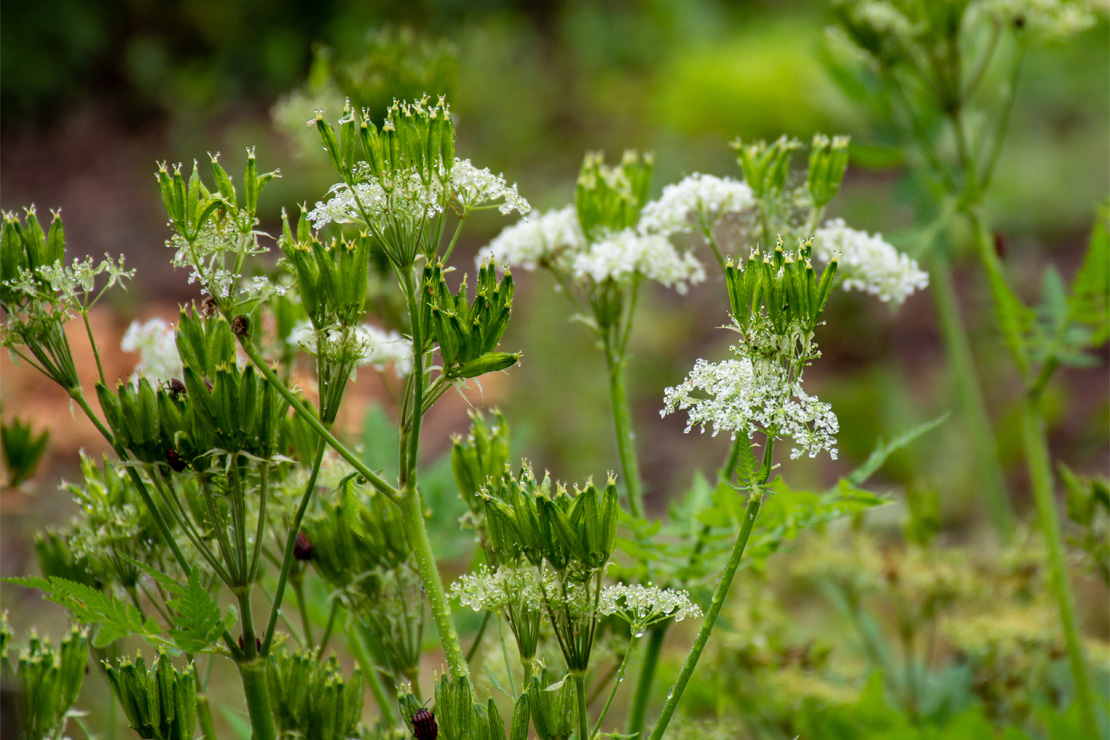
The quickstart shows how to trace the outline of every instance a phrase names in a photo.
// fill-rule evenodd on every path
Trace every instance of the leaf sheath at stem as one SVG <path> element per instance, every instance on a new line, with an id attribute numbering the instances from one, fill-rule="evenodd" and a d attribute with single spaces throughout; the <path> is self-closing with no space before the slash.
<path id="1" fill-rule="evenodd" d="M 238 664 L 253 733 L 253 740 L 276 740 L 276 732 L 268 690 L 265 660 L 242 661 Z"/>

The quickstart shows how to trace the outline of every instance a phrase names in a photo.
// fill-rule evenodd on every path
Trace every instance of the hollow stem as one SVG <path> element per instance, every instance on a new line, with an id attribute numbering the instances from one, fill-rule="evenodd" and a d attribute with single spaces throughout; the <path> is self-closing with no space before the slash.
<path id="1" fill-rule="evenodd" d="M 469 678 L 469 669 L 452 616 L 450 605 L 435 560 L 427 530 L 424 523 L 423 503 L 419 491 L 407 486 L 401 496 L 400 505 L 402 524 L 421 578 L 449 669 L 456 678 Z"/>

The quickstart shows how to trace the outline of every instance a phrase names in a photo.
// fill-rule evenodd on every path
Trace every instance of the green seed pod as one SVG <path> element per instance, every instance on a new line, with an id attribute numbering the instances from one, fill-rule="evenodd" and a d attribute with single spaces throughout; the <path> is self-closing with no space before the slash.
<path id="1" fill-rule="evenodd" d="M 577 703 L 573 682 L 569 680 L 569 674 L 556 682 L 552 674 L 544 668 L 539 676 L 533 676 L 528 687 L 528 705 L 533 725 L 540 740 L 567 740 L 573 733 L 576 725 Z"/>
<path id="2" fill-rule="evenodd" d="M 827 136 L 816 134 L 811 147 L 807 177 L 807 188 L 817 207 L 822 209 L 836 196 L 843 180 L 848 162 L 848 148 L 850 139 L 845 136 L 837 136 L 830 140 Z"/>
<path id="3" fill-rule="evenodd" d="M 25 737 L 36 740 L 61 736 L 65 726 L 67 713 L 77 698 L 85 677 L 88 654 L 87 633 L 75 627 L 55 650 L 48 640 L 41 640 L 32 632 L 26 649 L 21 652 L 14 671 L 17 690 L 16 715 Z M 5 618 L 2 633 L 4 664 L 11 670 L 6 654 L 7 644 L 12 637 Z"/>
<path id="4" fill-rule="evenodd" d="M 509 740 L 528 740 L 529 730 L 531 718 L 530 715 L 530 694 L 526 689 L 518 698 L 515 704 L 512 719 Z"/>
<path id="5" fill-rule="evenodd" d="M 476 512 L 482 509 L 482 502 L 478 495 L 479 490 L 487 486 L 496 489 L 501 483 L 501 472 L 508 466 L 509 444 L 509 432 L 507 423 L 501 413 L 495 411 L 495 422 L 489 425 L 480 412 L 474 411 L 471 415 L 472 422 L 469 435 L 465 438 L 455 437 L 452 445 L 451 462 L 455 480 L 461 496 L 471 510 Z"/>
<path id="6" fill-rule="evenodd" d="M 134 664 L 125 659 L 115 666 L 105 661 L 106 672 L 112 689 L 124 710 L 131 726 L 141 738 L 153 740 L 192 740 L 196 721 L 196 680 L 194 664 L 190 663 L 184 671 L 179 671 L 165 653 L 160 653 L 148 672 L 143 657 L 138 655 Z"/>

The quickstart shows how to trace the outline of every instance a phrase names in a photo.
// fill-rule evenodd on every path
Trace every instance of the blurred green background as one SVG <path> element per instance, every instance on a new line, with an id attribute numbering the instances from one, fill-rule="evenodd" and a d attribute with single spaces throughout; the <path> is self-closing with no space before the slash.
<path id="1" fill-rule="evenodd" d="M 257 145 L 261 167 L 280 167 L 285 176 L 266 191 L 263 228 L 275 231 L 280 208 L 319 199 L 332 180 L 308 121 L 317 105 L 339 116 L 339 87 L 361 90 L 359 103 L 379 108 L 395 96 L 449 92 L 459 125 L 459 153 L 506 175 L 538 209 L 566 204 L 583 151 L 638 148 L 657 152 L 655 192 L 691 171 L 738 176 L 728 141 L 826 132 L 852 134 L 858 155 L 834 209 L 858 228 L 881 232 L 912 252 L 901 235 L 921 217 L 920 199 L 894 158 L 873 155 L 890 142 L 839 92 L 822 64 L 829 10 L 820 2 L 435 2 L 156 2 L 47 0 L 36 4 L 5 3 L 0 41 L 0 157 L 4 178 L 0 202 L 6 210 L 28 204 L 64 209 L 71 248 L 75 253 L 123 252 L 141 275 L 117 309 L 125 318 L 146 300 L 188 301 L 191 288 L 168 268 L 163 214 L 151 178 L 155 161 L 187 161 L 221 149 L 234 172 L 247 145 Z M 1024 295 L 1036 299 L 1042 266 L 1055 262 L 1067 280 L 1077 267 L 1098 205 L 1110 188 L 1110 46 L 1105 13 L 1094 29 L 1063 44 L 1037 47 L 1027 60 L 991 209 Z M 955 406 L 929 297 L 918 294 L 898 314 L 846 295 L 830 316 L 823 340 L 826 358 L 812 382 L 840 414 L 843 467 L 866 455 L 876 438 Z M 506 346 L 525 351 L 525 363 L 496 395 L 522 438 L 521 453 L 571 480 L 615 466 L 602 362 L 545 275 L 521 276 L 522 286 Z M 635 324 L 631 384 L 649 494 L 657 511 L 695 466 L 715 465 L 725 441 L 682 437 L 679 421 L 658 419 L 662 387 L 678 382 L 697 356 L 719 357 L 727 337 L 715 328 L 726 321 L 720 286 L 712 280 L 685 299 L 663 291 L 651 294 Z M 1106 357 L 1097 372 L 1066 372 L 1054 387 L 1054 440 L 1061 459 L 1080 470 L 1108 470 Z M 950 524 L 972 532 L 982 519 L 967 447 L 954 423 L 887 468 L 891 482 L 940 485 Z M 957 272 L 1005 459 L 1013 464 L 1017 446 L 1007 421 L 1012 385 L 974 265 L 962 265 Z M 494 213 L 467 226 L 460 254 L 471 255 L 507 224 Z M 834 472 L 802 467 L 801 480 L 826 480 Z M 1015 488 L 1023 490 L 1021 466 L 1012 466 Z"/>
<path id="2" fill-rule="evenodd" d="M 4 3 L 0 28 L 0 205 L 9 210 L 31 203 L 64 210 L 70 248 L 75 254 L 124 253 L 140 277 L 114 307 L 120 324 L 152 305 L 191 300 L 193 287 L 169 268 L 164 214 L 152 178 L 156 161 L 185 162 L 222 150 L 230 172 L 241 169 L 246 145 L 256 145 L 261 168 L 284 172 L 263 196 L 263 229 L 276 232 L 280 208 L 318 201 L 334 177 L 312 130 L 303 126 L 320 104 L 333 120 L 341 113 L 337 87 L 362 90 L 363 103 L 379 108 L 395 96 L 448 92 L 458 121 L 460 155 L 504 174 L 537 209 L 569 203 L 581 156 L 587 150 L 651 149 L 658 157 L 653 195 L 688 172 L 740 176 L 727 142 L 792 134 L 806 141 L 816 132 L 852 134 L 855 160 L 834 210 L 857 228 L 880 232 L 912 253 L 908 231 L 922 219 L 922 195 L 905 178 L 898 157 L 878 156 L 891 142 L 837 88 L 823 68 L 828 7 L 820 2 L 427 0 L 423 2 L 155 0 L 43 0 L 36 3 Z M 1023 296 L 1035 302 L 1044 265 L 1055 264 L 1068 281 L 1081 261 L 1097 208 L 1110 191 L 1110 29 L 1103 11 L 1095 28 L 1065 43 L 1036 48 L 1027 59 L 990 209 L 1007 247 L 1005 259 Z M 841 419 L 840 461 L 791 464 L 792 485 L 827 484 L 866 457 L 875 442 L 957 406 L 928 293 L 915 295 L 898 313 L 849 293 L 834 304 L 820 338 L 825 357 L 807 382 Z M 518 436 L 515 452 L 562 479 L 577 480 L 617 467 L 602 357 L 545 275 L 520 275 L 514 316 L 503 346 L 525 352 L 524 363 L 490 390 Z M 649 507 L 659 513 L 698 468 L 711 471 L 722 458 L 728 440 L 683 434 L 681 419 L 659 419 L 663 387 L 680 382 L 696 358 L 719 359 L 726 349 L 724 287 L 713 278 L 684 298 L 659 289 L 646 297 L 633 330 L 630 384 Z M 937 489 L 949 538 L 972 543 L 989 527 L 958 413 L 937 431 L 890 460 L 877 486 L 896 495 L 913 485 Z M 1049 392 L 1054 456 L 1079 472 L 1110 474 L 1108 376 L 1105 349 L 1094 370 L 1063 370 Z M 1008 475 L 1022 513 L 1030 512 L 1013 411 L 1017 386 L 996 332 L 987 294 L 974 261 L 956 264 L 957 280 Z M 61 507 L 5 526 L 5 575 L 29 568 L 25 547 L 34 526 L 66 515 Z M 457 253 L 461 267 L 508 222 L 490 213 L 469 223 Z M 1089 628 L 1106 632 L 1105 609 L 1085 614 Z M 428 440 L 429 458 L 447 446 L 447 429 Z M 38 477 L 41 490 L 52 491 L 59 473 L 49 469 Z"/>

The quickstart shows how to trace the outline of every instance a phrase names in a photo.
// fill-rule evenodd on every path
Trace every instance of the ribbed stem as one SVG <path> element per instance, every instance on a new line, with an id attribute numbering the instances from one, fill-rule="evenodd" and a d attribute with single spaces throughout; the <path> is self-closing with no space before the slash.
<path id="1" fill-rule="evenodd" d="M 268 691 L 265 660 L 252 660 L 237 663 L 243 685 L 248 711 L 253 732 L 253 740 L 276 740 L 276 731 Z"/>
<path id="2" fill-rule="evenodd" d="M 1086 736 L 1093 738 L 1100 736 L 1094 708 L 1095 700 L 1081 646 L 1081 639 L 1070 580 L 1065 562 L 1054 493 L 1054 486 L 1043 418 L 1037 399 L 1027 396 L 1022 405 L 1022 433 L 1039 525 L 1048 548 L 1048 562 L 1050 581 L 1059 612 L 1078 704 Z"/>
<path id="3" fill-rule="evenodd" d="M 615 675 L 612 681 L 612 686 L 605 704 L 595 723 L 594 729 L 591 738 L 596 737 L 609 710 L 622 681 L 623 677 L 637 641 L 637 639 L 634 635 L 626 649 L 625 654 Z"/>
<path id="4" fill-rule="evenodd" d="M 972 208 L 968 213 L 974 232 L 981 260 L 988 274 L 999 326 L 1026 389 L 1021 408 L 1022 440 L 1037 513 L 1038 525 L 1048 548 L 1048 565 L 1051 585 L 1059 613 L 1081 716 L 1088 737 L 1097 737 L 1099 733 L 1094 707 L 1095 700 L 1082 651 L 1074 597 L 1064 558 L 1057 512 L 1047 435 L 1038 395 L 1028 390 L 1036 381 L 1032 375 L 1024 339 L 1020 334 L 1021 318 L 1014 313 L 1020 308 L 1014 304 L 1000 262 L 991 242 L 990 232 L 978 210 Z"/>
<path id="5" fill-rule="evenodd" d="M 424 521 L 423 503 L 419 491 L 407 487 L 402 493 L 399 501 L 403 527 L 421 578 L 450 672 L 457 678 L 469 678 L 469 670 L 456 628 L 453 622 L 450 605 L 439 574 Z"/>
<path id="6" fill-rule="evenodd" d="M 606 346 L 606 355 L 609 378 L 609 386 L 614 424 L 622 475 L 628 495 L 630 513 L 636 518 L 642 517 L 644 513 L 642 485 L 631 425 L 624 369 L 625 365 L 623 356 L 618 356 L 616 348 Z"/>
<path id="7" fill-rule="evenodd" d="M 211 709 L 206 691 L 205 693 L 198 692 L 197 697 L 197 713 L 203 740 L 218 740 L 215 730 Z"/>

